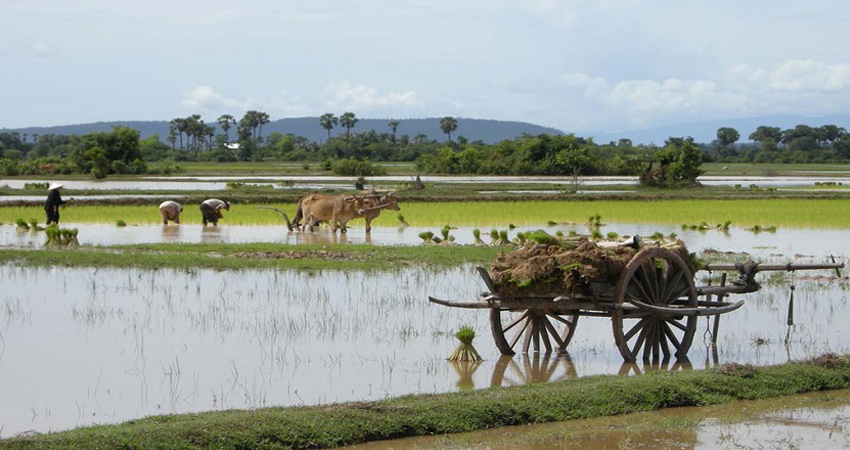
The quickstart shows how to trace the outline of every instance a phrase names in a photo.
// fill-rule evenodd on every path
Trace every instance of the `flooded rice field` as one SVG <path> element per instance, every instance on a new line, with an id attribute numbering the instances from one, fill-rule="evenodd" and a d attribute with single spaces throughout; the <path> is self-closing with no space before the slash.
<path id="1" fill-rule="evenodd" d="M 555 450 L 582 449 L 617 450 L 628 448 L 706 449 L 804 449 L 837 450 L 850 448 L 850 389 L 832 392 L 818 393 L 708 407 L 682 407 L 646 413 L 519 427 L 509 427 L 479 432 L 378 442 L 348 447 L 351 450 L 456 450 L 467 449 L 512 450 Z"/>
<path id="2" fill-rule="evenodd" d="M 427 296 L 472 301 L 486 288 L 471 266 L 444 269 L 406 268 L 389 272 L 160 270 L 20 267 L 0 265 L 0 436 L 6 437 L 31 430 L 42 432 L 98 423 L 112 423 L 149 415 L 279 405 L 307 405 L 540 382 L 597 374 L 634 374 L 646 371 L 703 369 L 727 362 L 775 364 L 828 352 L 850 352 L 848 280 L 834 278 L 834 272 L 801 272 L 795 276 L 795 326 L 786 326 L 790 276 L 784 273 L 759 275 L 763 290 L 734 298 L 748 301 L 741 309 L 722 317 L 717 350 L 710 348 L 710 323 L 702 317 L 688 361 L 626 365 L 614 345 L 609 318 L 582 318 L 567 355 L 500 356 L 490 336 L 487 311 L 446 308 L 428 303 Z M 346 235 L 291 233 L 280 227 L 178 226 L 122 227 L 80 224 L 80 241 L 85 245 L 143 242 L 324 242 L 419 243 L 417 229 L 375 228 L 368 239 L 362 229 L 353 229 Z M 760 261 L 820 262 L 831 254 L 843 259 L 850 244 L 847 230 L 779 230 L 775 233 L 681 231 L 673 227 L 619 224 L 604 229 L 624 234 L 678 233 L 693 252 L 714 249 L 746 253 Z M 479 364 L 452 364 L 445 360 L 458 344 L 452 333 L 465 324 L 473 327 L 478 335 L 473 343 L 486 360 Z M 8 246 L 40 246 L 43 233 L 19 233 L 8 225 L 0 228 L 0 244 Z M 470 229 L 452 230 L 460 243 L 473 241 Z M 705 273 L 698 274 L 697 284 L 706 284 Z"/>
<path id="3" fill-rule="evenodd" d="M 306 189 L 347 188 L 353 185 L 356 177 L 346 176 L 169 176 L 165 177 L 145 177 L 133 180 L 56 180 L 62 182 L 66 189 L 81 190 L 134 190 L 179 192 L 186 191 L 225 190 L 229 182 L 243 182 L 247 185 L 259 185 L 272 186 L 277 189 Z M 757 176 L 703 176 L 698 179 L 703 185 L 733 187 L 738 185 L 744 188 L 754 185 L 761 187 L 786 188 L 814 187 L 816 183 L 829 183 L 837 186 L 850 185 L 850 176 L 824 176 L 779 177 Z M 491 184 L 508 185 L 515 184 L 571 187 L 574 183 L 571 177 L 528 176 L 436 176 L 431 175 L 420 177 L 425 184 Z M 632 176 L 586 176 L 579 179 L 580 186 L 591 187 L 622 185 L 637 185 L 638 179 Z M 374 176 L 367 179 L 372 183 L 410 183 L 413 177 L 407 176 Z M 23 189 L 28 183 L 43 183 L 41 179 L 0 179 L 0 185 L 16 189 Z M 598 193 L 595 189 L 587 193 Z"/>
<path id="4" fill-rule="evenodd" d="M 415 245 L 423 243 L 418 235 L 425 230 L 440 235 L 440 227 L 373 227 L 371 233 L 366 233 L 361 222 L 350 225 L 348 233 L 332 233 L 325 227 L 313 232 L 288 231 L 284 225 L 274 226 L 269 225 L 235 226 L 222 221 L 218 227 L 196 224 L 163 224 L 118 226 L 104 223 L 80 223 L 62 222 L 61 228 L 75 228 L 79 230 L 79 242 L 83 245 L 122 245 L 156 243 L 244 243 L 269 242 L 284 244 L 334 244 Z M 667 235 L 674 233 L 691 248 L 696 250 L 711 249 L 736 252 L 777 253 L 791 257 L 796 254 L 811 255 L 825 255 L 850 250 L 850 233 L 841 229 L 815 229 L 779 228 L 775 231 L 754 233 L 741 227 L 733 227 L 727 232 L 712 230 L 682 230 L 680 225 L 612 223 L 601 228 L 603 233 L 613 232 L 622 235 L 649 236 L 659 232 Z M 0 225 L 0 248 L 41 247 L 47 239 L 44 231 L 17 231 L 14 224 Z M 587 234 L 588 229 L 584 224 L 548 226 L 542 224 L 538 226 L 522 226 L 509 231 L 509 237 L 513 238 L 519 232 L 543 229 L 552 234 L 560 231 L 567 234 L 571 231 Z M 473 229 L 479 228 L 485 242 L 489 242 L 489 227 L 459 227 L 449 231 L 456 244 L 474 244 Z M 502 230 L 506 227 L 491 227 Z"/>

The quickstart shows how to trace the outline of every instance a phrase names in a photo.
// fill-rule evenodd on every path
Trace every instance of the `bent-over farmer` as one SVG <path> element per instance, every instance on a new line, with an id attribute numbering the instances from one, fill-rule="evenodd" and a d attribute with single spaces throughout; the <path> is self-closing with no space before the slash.
<path id="1" fill-rule="evenodd" d="M 203 223 L 206 226 L 209 222 L 216 226 L 219 219 L 223 217 L 221 210 L 229 210 L 230 203 L 222 200 L 212 198 L 214 199 L 208 199 L 201 203 L 200 208 L 202 213 Z"/>
<path id="2" fill-rule="evenodd" d="M 49 225 L 52 223 L 58 225 L 60 216 L 59 215 L 59 206 L 67 203 L 67 201 L 62 200 L 60 190 L 63 186 L 61 183 L 54 182 L 49 185 L 49 192 L 44 207 L 46 215 L 46 224 Z"/>
<path id="3" fill-rule="evenodd" d="M 177 224 L 181 223 L 180 222 L 180 214 L 182 211 L 182 205 L 174 201 L 169 200 L 162 202 L 159 206 L 159 210 L 162 216 L 163 224 L 167 225 L 170 220 Z"/>

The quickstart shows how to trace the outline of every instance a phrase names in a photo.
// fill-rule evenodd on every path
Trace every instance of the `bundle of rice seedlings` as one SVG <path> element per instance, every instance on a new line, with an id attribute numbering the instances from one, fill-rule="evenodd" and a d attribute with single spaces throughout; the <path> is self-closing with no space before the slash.
<path id="1" fill-rule="evenodd" d="M 472 232 L 475 240 L 473 245 L 478 246 L 486 246 L 487 244 L 481 240 L 481 233 L 479 229 L 474 229 Z"/>
<path id="2" fill-rule="evenodd" d="M 514 244 L 521 246 L 525 244 L 526 242 L 526 238 L 525 233 L 521 232 L 518 232 L 515 238 L 512 242 Z"/>
<path id="3" fill-rule="evenodd" d="M 450 228 L 447 224 L 441 231 L 442 239 L 440 243 L 444 245 L 453 245 L 454 243 L 455 237 L 449 234 L 450 230 Z"/>
<path id="4" fill-rule="evenodd" d="M 46 228 L 46 233 L 47 239 L 44 245 L 47 246 L 62 245 L 60 239 L 60 232 L 58 226 L 52 224 Z"/>
<path id="5" fill-rule="evenodd" d="M 19 231 L 29 231 L 30 228 L 28 223 L 19 217 L 16 221 L 16 226 L 17 224 L 16 230 Z"/>
<path id="6" fill-rule="evenodd" d="M 507 230 L 503 230 L 499 232 L 499 241 L 502 242 L 498 245 L 506 245 L 510 243 L 510 239 L 509 239 Z"/>
<path id="7" fill-rule="evenodd" d="M 494 229 L 490 231 L 490 236 L 491 240 L 490 244 L 491 246 L 498 245 L 497 243 L 499 240 L 499 234 L 498 230 Z"/>
<path id="8" fill-rule="evenodd" d="M 404 216 L 400 213 L 399 213 L 397 217 L 399 222 L 399 226 L 403 228 L 408 227 L 409 227 L 409 225 L 405 220 Z"/>
<path id="9" fill-rule="evenodd" d="M 463 326 L 455 335 L 460 342 L 461 342 L 458 348 L 452 353 L 448 359 L 450 361 L 482 361 L 483 359 L 473 347 L 472 342 L 475 336 L 474 330 L 468 326 Z"/>
<path id="10" fill-rule="evenodd" d="M 120 219 L 116 221 L 116 226 L 119 227 L 123 227 L 127 226 L 126 222 L 123 220 Z"/>
<path id="11" fill-rule="evenodd" d="M 427 245 L 429 244 L 433 244 L 435 243 L 434 238 L 434 233 L 429 231 L 425 231 L 418 234 L 418 238 L 419 236 L 423 240 L 423 244 Z"/>

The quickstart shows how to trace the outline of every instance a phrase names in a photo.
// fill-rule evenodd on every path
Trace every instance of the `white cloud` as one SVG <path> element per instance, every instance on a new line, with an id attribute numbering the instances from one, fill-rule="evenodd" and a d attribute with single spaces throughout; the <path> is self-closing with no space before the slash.
<path id="1" fill-rule="evenodd" d="M 624 80 L 616 82 L 582 73 L 572 73 L 561 76 L 562 86 L 580 91 L 583 97 L 633 127 L 656 125 L 662 123 L 725 117 L 740 117 L 783 113 L 808 114 L 826 114 L 847 109 L 844 100 L 850 93 L 850 64 L 828 64 L 811 60 L 789 60 L 768 68 L 739 65 L 730 66 L 719 79 L 699 79 L 691 80 L 672 78 L 661 80 Z"/>
<path id="2" fill-rule="evenodd" d="M 408 107 L 418 107 L 424 104 L 415 91 L 391 92 L 382 96 L 376 88 L 362 85 L 354 85 L 347 81 L 329 85 L 325 88 L 322 95 L 324 106 L 329 108 L 351 110 L 373 110 L 379 108 Z"/>
<path id="3" fill-rule="evenodd" d="M 187 93 L 185 95 L 181 102 L 186 107 L 191 109 L 210 110 L 216 110 L 224 108 L 235 109 L 244 109 L 244 103 L 224 96 L 213 91 L 212 86 L 197 86 Z"/>
<path id="4" fill-rule="evenodd" d="M 211 86 L 204 85 L 196 87 L 186 93 L 181 102 L 183 106 L 192 111 L 212 112 L 216 114 L 227 113 L 237 116 L 249 110 L 258 110 L 266 112 L 277 118 L 292 117 L 299 117 L 318 113 L 317 110 L 301 103 L 297 97 L 290 95 L 287 91 L 282 91 L 266 99 L 261 99 L 251 96 L 247 96 L 243 99 L 229 98 L 214 91 Z"/>
<path id="5" fill-rule="evenodd" d="M 768 69 L 742 64 L 733 66 L 728 69 L 726 75 L 728 80 L 732 83 L 739 86 L 745 86 L 750 89 L 804 93 L 820 93 L 846 90 L 850 89 L 850 63 L 828 64 L 812 60 L 788 60 Z"/>

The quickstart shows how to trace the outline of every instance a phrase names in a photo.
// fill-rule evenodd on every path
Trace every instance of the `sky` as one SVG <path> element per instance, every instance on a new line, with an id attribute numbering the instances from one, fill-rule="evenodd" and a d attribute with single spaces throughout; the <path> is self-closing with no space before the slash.
<path id="1" fill-rule="evenodd" d="M 353 111 L 357 117 L 394 119 L 444 117 L 522 121 L 566 131 L 620 131 L 713 120 L 778 115 L 819 116 L 850 113 L 850 8 L 848 0 L 793 1 L 787 0 L 716 0 L 711 2 L 679 0 L 330 0 L 314 1 L 266 0 L 0 0 L 0 128 L 64 125 L 113 120 L 167 120 L 199 113 L 207 123 L 226 113 L 238 118 L 250 109 L 268 113 L 271 120 Z"/>

